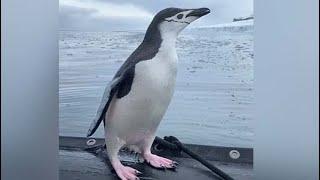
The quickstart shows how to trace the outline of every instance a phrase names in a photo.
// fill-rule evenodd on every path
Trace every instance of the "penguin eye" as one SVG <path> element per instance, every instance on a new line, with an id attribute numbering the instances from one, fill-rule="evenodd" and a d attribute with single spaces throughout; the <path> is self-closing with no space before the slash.
<path id="1" fill-rule="evenodd" d="M 182 19 L 183 18 L 183 14 L 181 14 L 177 15 L 178 20 L 179 19 Z"/>

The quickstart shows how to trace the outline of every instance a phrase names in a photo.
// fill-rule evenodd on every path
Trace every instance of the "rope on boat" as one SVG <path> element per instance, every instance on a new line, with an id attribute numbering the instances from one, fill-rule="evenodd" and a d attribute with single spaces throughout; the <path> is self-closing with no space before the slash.
<path id="1" fill-rule="evenodd" d="M 197 154 L 191 151 L 184 146 L 177 138 L 173 136 L 168 136 L 170 137 L 164 137 L 164 139 L 157 137 L 155 138 L 155 142 L 169 149 L 173 150 L 177 150 L 182 151 L 187 154 L 194 159 L 198 161 L 209 169 L 213 172 L 217 174 L 221 177 L 226 180 L 234 180 L 234 179 L 224 172 L 218 168 L 201 157 Z"/>
<path id="2" fill-rule="evenodd" d="M 169 136 L 164 137 L 164 139 L 161 138 L 156 136 L 154 142 L 173 151 L 182 151 L 187 154 L 191 157 L 196 160 L 215 173 L 225 180 L 234 180 L 234 179 L 224 172 L 198 155 L 187 148 L 175 137 L 173 136 Z M 105 149 L 106 147 L 106 145 L 105 144 L 102 144 L 98 145 L 92 146 L 88 148 L 83 149 L 89 152 L 94 152 L 98 149 Z"/>

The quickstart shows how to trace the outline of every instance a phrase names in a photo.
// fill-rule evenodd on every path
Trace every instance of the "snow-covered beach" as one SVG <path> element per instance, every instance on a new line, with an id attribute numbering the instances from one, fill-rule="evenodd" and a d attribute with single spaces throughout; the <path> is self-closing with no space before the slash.
<path id="1" fill-rule="evenodd" d="M 182 33 L 177 42 L 177 48 L 179 59 L 178 76 L 176 90 L 172 101 L 158 131 L 158 136 L 175 135 L 185 143 L 230 146 L 253 147 L 253 108 L 254 104 L 253 73 L 253 20 L 242 22 L 235 22 L 227 24 L 187 29 Z M 90 123 L 95 114 L 105 87 L 120 66 L 141 41 L 144 35 L 143 31 L 94 32 L 60 31 L 60 39 L 59 43 L 60 51 L 59 77 L 60 81 L 59 86 L 59 119 L 60 135 L 75 136 L 85 136 Z M 102 126 L 95 135 L 103 138 Z"/>

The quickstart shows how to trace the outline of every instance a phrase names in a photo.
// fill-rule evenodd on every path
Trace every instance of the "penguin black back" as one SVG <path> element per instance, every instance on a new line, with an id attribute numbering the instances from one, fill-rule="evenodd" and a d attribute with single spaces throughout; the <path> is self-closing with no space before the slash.
<path id="1" fill-rule="evenodd" d="M 169 17 L 173 16 L 178 13 L 184 11 L 183 9 L 175 8 L 166 8 L 155 15 L 146 32 L 144 38 L 142 42 L 138 47 L 128 58 L 125 62 L 120 68 L 118 72 L 116 73 L 115 78 L 124 74 L 122 73 L 126 71 L 124 80 L 120 83 L 117 93 L 117 98 L 121 98 L 125 96 L 130 92 L 132 84 L 134 78 L 135 66 L 138 62 L 151 59 L 157 54 L 159 49 L 161 45 L 162 40 L 159 28 L 158 29 L 159 24 Z"/>
<path id="2" fill-rule="evenodd" d="M 113 97 L 115 96 L 119 99 L 124 97 L 128 95 L 131 90 L 132 84 L 134 81 L 136 68 L 136 64 L 142 61 L 150 60 L 154 58 L 158 52 L 165 37 L 161 37 L 163 32 L 171 34 L 173 30 L 174 35 L 176 35 L 189 24 L 200 17 L 209 13 L 211 11 L 207 8 L 193 9 L 167 8 L 156 14 L 146 31 L 145 36 L 141 44 L 137 48 L 127 59 L 124 63 L 119 69 L 110 83 L 106 88 L 104 95 L 103 95 L 101 103 L 98 109 L 97 114 L 92 123 L 88 131 L 87 136 L 91 136 L 96 130 L 101 122 L 104 118 Z"/>
<path id="3" fill-rule="evenodd" d="M 136 49 L 127 59 L 122 65 L 117 72 L 113 78 L 113 81 L 120 79 L 111 89 L 106 89 L 104 94 L 102 98 L 102 101 L 98 109 L 97 114 L 87 133 L 87 137 L 91 136 L 96 130 L 101 122 L 103 120 L 105 125 L 105 120 L 104 116 L 107 111 L 113 97 L 114 95 L 118 98 L 122 98 L 126 96 L 130 92 L 134 78 L 135 70 L 135 65 L 139 62 L 152 59 L 158 52 L 162 42 L 161 34 L 159 28 L 158 29 L 159 24 L 165 20 L 165 18 L 172 16 L 184 10 L 183 9 L 175 8 L 166 8 L 156 14 L 149 26 L 145 34 L 145 36 L 142 42 Z"/>

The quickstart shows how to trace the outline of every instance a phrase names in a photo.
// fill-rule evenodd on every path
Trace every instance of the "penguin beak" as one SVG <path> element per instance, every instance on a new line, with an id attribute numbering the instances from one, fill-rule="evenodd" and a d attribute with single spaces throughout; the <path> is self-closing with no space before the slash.
<path id="1" fill-rule="evenodd" d="M 208 8 L 198 8 L 200 9 L 195 9 L 188 14 L 187 15 L 186 17 L 192 16 L 200 18 L 201 17 L 210 13 L 210 9 Z"/>

